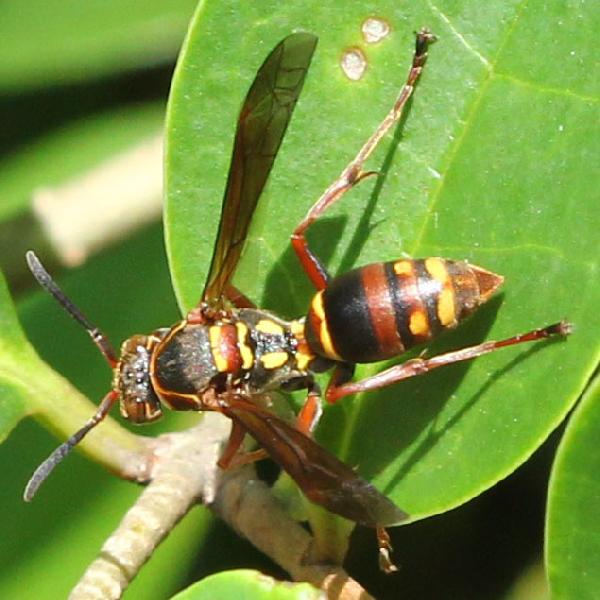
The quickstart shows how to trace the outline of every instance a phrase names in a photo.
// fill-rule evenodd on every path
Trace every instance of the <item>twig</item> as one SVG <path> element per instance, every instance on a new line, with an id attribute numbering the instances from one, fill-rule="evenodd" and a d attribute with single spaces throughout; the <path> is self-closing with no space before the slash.
<path id="1" fill-rule="evenodd" d="M 293 579 L 312 583 L 325 591 L 329 598 L 344 600 L 371 598 L 366 592 L 339 567 L 309 564 L 313 539 L 309 533 L 287 515 L 265 484 L 257 480 L 252 467 L 246 467 L 222 473 L 216 465 L 223 443 L 229 433 L 229 421 L 215 413 L 207 413 L 199 425 L 184 432 L 165 435 L 158 438 L 154 447 L 154 466 L 152 470 L 152 480 L 117 528 L 104 544 L 97 558 L 93 561 L 69 596 L 70 600 L 117 600 L 161 541 L 196 502 L 202 501 L 242 535 L 290 573 Z"/>
<path id="2" fill-rule="evenodd" d="M 98 556 L 90 565 L 70 595 L 71 600 L 90 599 L 118 599 L 158 545 L 198 499 L 212 501 L 215 493 L 215 479 L 218 474 L 216 467 L 220 446 L 228 431 L 228 424 L 226 420 L 208 412 L 199 425 L 181 433 L 164 435 L 158 438 L 153 449 L 154 464 L 151 470 L 151 482 L 144 490 L 134 505 L 130 508 L 117 528 L 105 542 Z"/>
<path id="3" fill-rule="evenodd" d="M 215 501 L 211 507 L 225 521 L 239 533 L 288 572 L 294 580 L 308 582 L 325 591 L 328 598 L 343 600 L 366 600 L 372 597 L 340 567 L 335 565 L 322 565 L 311 563 L 313 537 L 286 513 L 263 482 L 252 478 L 246 468 L 233 470 L 220 483 Z"/>

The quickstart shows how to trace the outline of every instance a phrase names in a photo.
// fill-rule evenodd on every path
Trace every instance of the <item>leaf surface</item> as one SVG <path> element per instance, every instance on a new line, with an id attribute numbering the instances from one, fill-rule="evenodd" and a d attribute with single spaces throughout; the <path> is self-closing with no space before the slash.
<path id="1" fill-rule="evenodd" d="M 429 347 L 428 354 L 512 335 L 568 317 L 576 326 L 570 339 L 511 348 L 468 364 L 456 365 L 362 397 L 347 399 L 327 410 L 316 437 L 417 518 L 448 510 L 485 490 L 525 461 L 567 414 L 598 362 L 599 301 L 598 254 L 590 251 L 600 227 L 595 185 L 587 170 L 599 152 L 597 82 L 588 63 L 596 39 L 592 27 L 599 8 L 583 2 L 548 2 L 543 10 L 516 2 L 495 4 L 464 1 L 442 11 L 431 3 L 378 3 L 376 12 L 391 24 L 391 35 L 375 46 L 361 40 L 360 25 L 371 11 L 361 3 L 339 12 L 338 7 L 321 6 L 315 11 L 268 2 L 242 8 L 234 14 L 214 3 L 197 13 L 175 76 L 168 113 L 166 241 L 176 292 L 184 312 L 197 302 L 209 264 L 239 106 L 262 60 L 276 43 L 293 30 L 308 30 L 321 39 L 301 98 L 252 227 L 246 252 L 234 281 L 261 306 L 291 318 L 305 313 L 311 289 L 289 248 L 289 234 L 324 188 L 334 179 L 386 113 L 405 78 L 414 43 L 412 31 L 425 23 L 439 35 L 405 124 L 384 142 L 366 167 L 382 172 L 377 181 L 366 180 L 308 232 L 311 245 L 334 274 L 370 262 L 408 256 L 441 256 L 467 260 L 506 276 L 504 291 L 456 331 Z M 369 63 L 364 79 L 348 81 L 338 63 L 344 49 L 360 45 Z M 386 365 L 372 365 L 358 370 L 358 376 L 373 374 Z M 233 29 L 244 33 L 234 40 L 221 34 Z"/>
<path id="2" fill-rule="evenodd" d="M 134 0 L 88 0 L 81 2 L 74 0 L 30 0 L 24 3 L 19 0 L 4 0 L 2 4 L 2 18 L 0 22 L 0 37 L 3 43 L 3 59 L 0 65 L 0 89 L 14 91 L 51 85 L 70 83 L 138 67 L 146 67 L 174 59 L 195 4 L 195 0 L 147 0 L 141 3 Z"/>
<path id="3" fill-rule="evenodd" d="M 280 582 L 257 571 L 249 570 L 233 570 L 219 573 L 210 576 L 172 597 L 172 600 L 226 600 L 233 597 L 240 597 L 252 600 L 315 600 L 323 598 L 323 593 L 307 583 L 298 583 Z"/>

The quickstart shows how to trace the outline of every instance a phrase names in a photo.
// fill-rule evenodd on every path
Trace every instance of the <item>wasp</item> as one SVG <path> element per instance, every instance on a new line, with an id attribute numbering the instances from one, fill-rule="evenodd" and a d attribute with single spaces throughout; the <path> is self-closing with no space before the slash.
<path id="1" fill-rule="evenodd" d="M 254 212 L 295 107 L 318 40 L 310 33 L 293 33 L 278 44 L 262 64 L 241 108 L 214 251 L 203 293 L 197 306 L 175 325 L 126 339 L 117 355 L 106 336 L 88 320 L 55 283 L 32 251 L 27 254 L 28 266 L 37 280 L 87 331 L 113 370 L 113 385 L 90 420 L 57 449 L 38 467 L 25 489 L 24 500 L 31 500 L 42 482 L 71 449 L 119 403 L 122 416 L 136 423 L 149 423 L 161 417 L 163 404 L 174 410 L 217 411 L 231 419 L 232 429 L 218 466 L 226 468 L 269 456 L 294 479 L 308 499 L 345 518 L 376 529 L 381 567 L 388 572 L 395 570 L 389 556 L 390 544 L 385 527 L 404 521 L 409 516 L 341 461 L 317 444 L 311 436 L 322 412 L 322 397 L 332 403 L 347 395 L 380 388 L 448 364 L 472 359 L 503 347 L 570 333 L 570 324 L 562 322 L 499 341 L 491 341 L 428 358 L 413 358 L 365 379 L 352 381 L 356 364 L 393 358 L 455 326 L 491 297 L 504 280 L 500 275 L 464 261 L 432 257 L 370 264 L 333 278 L 310 248 L 305 233 L 321 214 L 370 173 L 362 168 L 374 148 L 399 119 L 425 66 L 428 45 L 436 39 L 426 28 L 416 33 L 416 45 L 407 80 L 390 112 L 340 175 L 325 191 L 291 234 L 291 242 L 301 266 L 317 290 L 304 317 L 288 321 L 257 307 L 232 284 Z M 307 389 L 307 398 L 293 425 L 288 423 L 257 403 L 257 397 L 274 390 Z M 247 433 L 261 446 L 257 451 L 244 453 L 239 449 Z M 332 375 L 323 395 L 314 375 L 332 369 Z"/>

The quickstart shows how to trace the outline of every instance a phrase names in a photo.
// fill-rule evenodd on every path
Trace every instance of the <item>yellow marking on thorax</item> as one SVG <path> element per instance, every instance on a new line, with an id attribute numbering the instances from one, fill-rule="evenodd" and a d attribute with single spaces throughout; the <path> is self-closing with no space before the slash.
<path id="1" fill-rule="evenodd" d="M 288 353 L 284 351 L 276 351 L 274 352 L 270 352 L 265 354 L 260 357 L 260 360 L 263 365 L 265 369 L 273 369 L 281 367 L 288 361 L 289 357 Z"/>
<path id="2" fill-rule="evenodd" d="M 450 276 L 442 259 L 438 258 L 429 258 L 425 260 L 425 267 L 431 276 L 442 285 L 442 289 L 439 294 L 436 307 L 439 320 L 444 327 L 455 325 L 457 321 L 456 318 L 455 295 Z"/>
<path id="3" fill-rule="evenodd" d="M 304 326 L 304 320 L 295 320 L 290 322 L 290 329 L 293 335 L 298 339 L 304 339 L 305 336 L 304 333 L 305 324 Z"/>
<path id="4" fill-rule="evenodd" d="M 304 319 L 300 320 L 295 320 L 289 323 L 290 330 L 298 343 L 297 348 L 294 356 L 298 370 L 307 371 L 310 363 L 316 357 L 310 350 L 305 338 L 305 328 Z"/>
<path id="5" fill-rule="evenodd" d="M 410 315 L 409 324 L 409 328 L 411 332 L 414 336 L 429 336 L 429 326 L 426 313 L 422 310 L 416 309 Z"/>
<path id="6" fill-rule="evenodd" d="M 255 325 L 255 329 L 263 333 L 271 334 L 276 335 L 284 335 L 284 328 L 279 324 L 275 322 L 268 319 L 262 319 Z"/>
<path id="7" fill-rule="evenodd" d="M 316 357 L 312 353 L 299 350 L 296 353 L 295 357 L 298 370 L 303 371 L 307 371 L 310 363 Z"/>
<path id="8" fill-rule="evenodd" d="M 209 341 L 216 368 L 220 372 L 228 372 L 228 363 L 225 357 L 223 357 L 220 351 L 220 347 L 221 335 L 220 326 L 216 325 L 209 327 Z"/>
<path id="9" fill-rule="evenodd" d="M 324 351 L 327 356 L 335 360 L 342 360 L 335 350 L 328 327 L 323 306 L 323 291 L 319 291 L 314 297 L 311 306 L 320 321 L 319 338 Z"/>
<path id="10" fill-rule="evenodd" d="M 247 343 L 248 335 L 248 327 L 244 323 L 237 321 L 236 325 L 238 340 L 238 346 L 242 360 L 242 368 L 246 370 L 250 369 L 254 363 L 254 357 L 252 349 Z"/>
<path id="11" fill-rule="evenodd" d="M 408 260 L 400 260 L 395 262 L 393 266 L 394 272 L 398 275 L 409 275 L 413 273 L 413 265 L 412 261 Z"/>

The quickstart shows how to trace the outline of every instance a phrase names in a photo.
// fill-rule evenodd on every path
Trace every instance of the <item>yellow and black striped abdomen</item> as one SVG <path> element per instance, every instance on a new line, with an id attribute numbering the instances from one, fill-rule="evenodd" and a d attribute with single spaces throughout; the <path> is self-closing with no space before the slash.
<path id="1" fill-rule="evenodd" d="M 453 328 L 465 317 L 489 298 L 502 282 L 502 277 L 463 261 L 454 261 L 434 257 L 423 259 L 403 259 L 391 262 L 371 264 L 344 274 L 332 280 L 325 289 L 316 294 L 311 304 L 306 321 L 306 338 L 313 352 L 331 359 L 361 363 L 377 361 L 393 357 L 420 343 L 427 341 L 445 329 Z"/>

